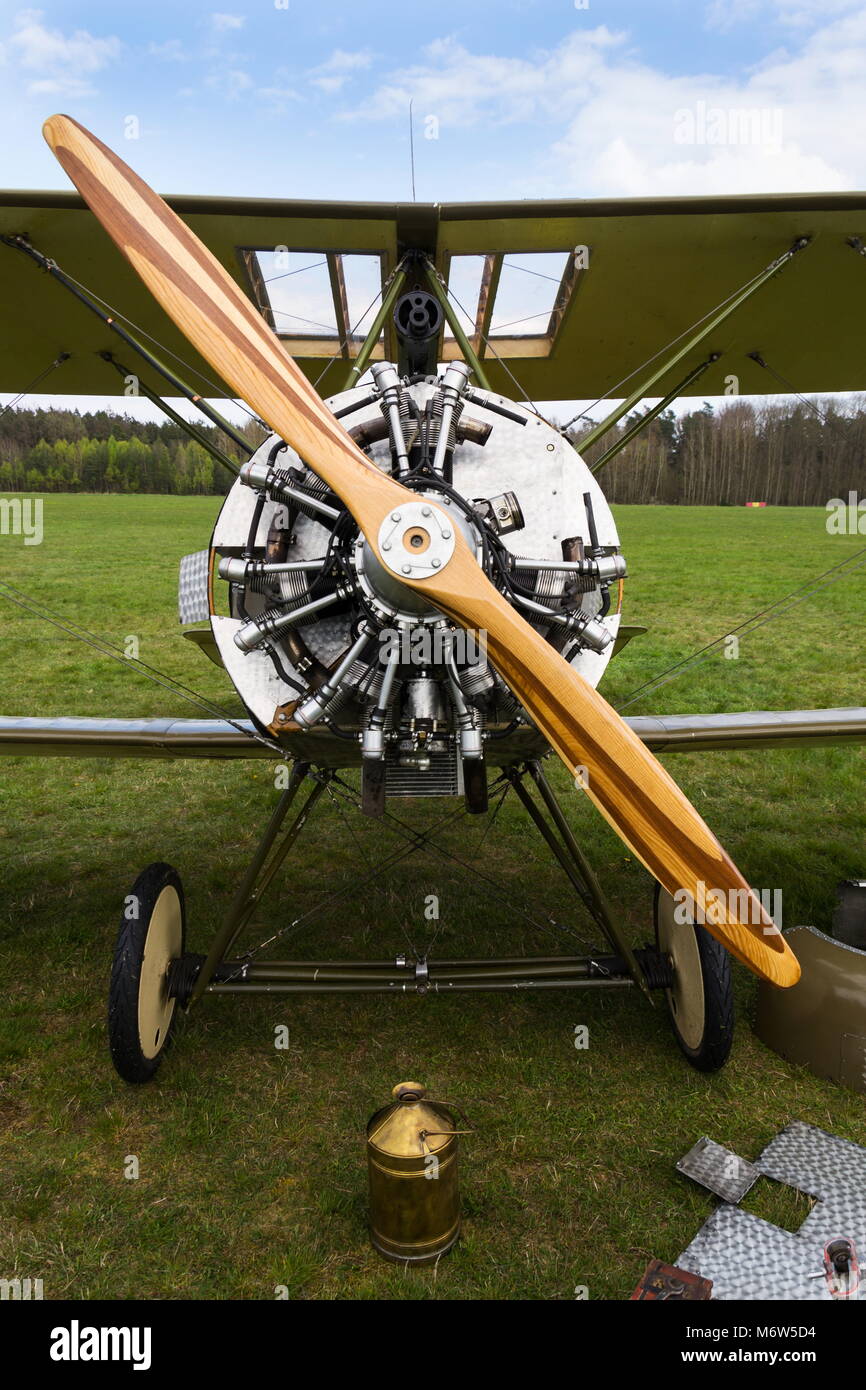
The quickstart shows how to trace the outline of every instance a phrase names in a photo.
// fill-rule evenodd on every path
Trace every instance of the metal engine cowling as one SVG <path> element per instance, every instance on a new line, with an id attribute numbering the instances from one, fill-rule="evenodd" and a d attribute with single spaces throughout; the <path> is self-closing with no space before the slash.
<path id="1" fill-rule="evenodd" d="M 491 666 L 476 635 L 465 633 L 382 566 L 347 511 L 294 451 L 272 436 L 256 452 L 226 497 L 211 540 L 213 634 L 225 667 L 252 718 L 293 753 L 328 765 L 380 764 L 391 794 L 458 793 L 473 759 L 501 763 L 542 752 L 543 741 Z M 445 511 L 496 585 L 590 683 L 596 686 L 609 660 L 617 631 L 624 564 L 611 511 L 586 465 L 564 437 L 527 407 L 468 386 L 463 364 L 452 364 L 440 378 L 400 379 L 391 365 L 379 363 L 372 384 L 347 391 L 326 402 L 371 460 L 417 493 L 420 510 L 427 496 Z"/>

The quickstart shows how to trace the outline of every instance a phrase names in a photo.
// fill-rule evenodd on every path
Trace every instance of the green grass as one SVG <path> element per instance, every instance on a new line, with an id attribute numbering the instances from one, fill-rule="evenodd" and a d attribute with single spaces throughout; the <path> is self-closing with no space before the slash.
<path id="1" fill-rule="evenodd" d="M 177 864 L 187 888 L 190 949 L 204 949 L 275 795 L 270 765 L 21 760 L 0 763 L 3 890 L 0 900 L 0 1276 L 43 1277 L 46 1297 L 271 1298 L 278 1283 L 297 1298 L 571 1299 L 579 1284 L 595 1299 L 627 1297 L 649 1257 L 675 1259 L 712 1208 L 712 1198 L 676 1174 L 673 1163 L 704 1133 L 750 1158 L 795 1117 L 866 1144 L 864 1100 L 782 1062 L 750 1032 L 755 981 L 737 966 L 738 1034 L 730 1066 L 714 1078 L 690 1071 L 673 1044 L 664 1011 L 628 994 L 469 995 L 458 998 L 209 999 L 192 1015 L 153 1085 L 130 1089 L 113 1072 L 105 1045 L 105 993 L 122 897 L 143 865 L 160 857 Z M 358 844 L 328 798 L 249 935 L 256 942 L 313 905 L 326 884 L 344 895 L 307 925 L 293 949 L 304 955 L 389 955 L 428 938 L 424 895 L 440 896 L 439 950 L 452 954 L 556 950 L 550 935 L 529 926 L 514 905 L 591 935 L 556 868 L 517 808 L 507 804 L 481 848 L 484 827 L 464 822 L 441 842 L 471 864 L 466 872 L 435 856 L 407 861 L 382 886 L 360 893 Z M 615 703 L 655 674 L 864 544 L 858 537 L 827 537 L 821 510 L 618 508 L 617 515 L 630 568 L 624 620 L 650 626 L 613 664 L 601 689 Z M 177 635 L 176 561 L 207 542 L 218 499 L 48 496 L 42 547 L 0 537 L 1 576 L 103 636 L 140 638 L 140 655 L 236 714 L 241 710 L 223 675 Z M 667 764 L 755 885 L 784 888 L 785 920 L 828 927 L 838 879 L 864 873 L 863 750 L 828 749 L 668 757 Z M 397 1081 L 411 1076 L 465 1107 L 478 1132 L 462 1142 L 463 1240 L 437 1270 L 402 1272 L 376 1257 L 366 1239 L 364 1122 Z M 714 659 L 631 708 L 633 713 L 861 704 L 866 584 L 852 577 L 745 640 L 739 660 Z M 0 635 L 0 711 L 11 714 L 192 715 L 183 702 L 3 602 Z M 650 936 L 651 882 L 583 800 L 566 801 L 574 825 L 635 944 Z M 366 855 L 383 843 L 381 826 L 351 821 Z M 770 1193 L 768 1213 L 796 1225 L 797 1203 Z M 574 1050 L 574 1025 L 590 1026 L 590 1050 Z M 288 1024 L 289 1050 L 274 1050 L 274 1026 Z M 141 1177 L 124 1179 L 126 1155 L 138 1155 Z M 406 816 L 420 824 L 432 808 L 406 805 Z M 477 863 L 497 888 L 472 876 Z"/>

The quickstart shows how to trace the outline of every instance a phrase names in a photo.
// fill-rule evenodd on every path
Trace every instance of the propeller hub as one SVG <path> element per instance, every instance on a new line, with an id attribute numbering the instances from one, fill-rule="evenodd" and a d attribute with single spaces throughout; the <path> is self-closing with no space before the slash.
<path id="1" fill-rule="evenodd" d="M 381 524 L 375 548 L 361 535 L 355 544 L 351 560 L 360 586 L 377 617 L 387 621 L 410 621 L 431 624 L 442 621 L 442 612 L 429 602 L 423 590 L 406 581 L 426 578 L 442 571 L 454 554 L 457 531 L 462 534 L 476 555 L 480 555 L 480 536 L 466 515 L 447 496 L 438 493 L 423 494 L 417 501 L 410 501 L 387 513 Z"/>
<path id="2" fill-rule="evenodd" d="M 453 556 L 455 545 L 455 522 L 442 508 L 427 501 L 407 502 L 387 514 L 379 528 L 378 543 L 379 556 L 385 568 L 402 580 L 415 580 L 429 577 L 444 568 Z"/>

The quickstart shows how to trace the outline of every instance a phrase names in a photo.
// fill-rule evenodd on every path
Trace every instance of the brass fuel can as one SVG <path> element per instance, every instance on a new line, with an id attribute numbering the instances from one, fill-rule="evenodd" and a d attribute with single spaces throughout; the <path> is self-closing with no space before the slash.
<path id="1" fill-rule="evenodd" d="M 426 1098 L 425 1086 L 408 1081 L 393 1087 L 393 1102 L 376 1112 L 367 1123 L 367 1150 L 371 1237 L 374 1248 L 388 1260 L 400 1263 L 423 1264 L 433 1262 L 453 1246 L 461 1231 L 458 1177 L 458 1133 L 452 1113 L 445 1105 Z"/>

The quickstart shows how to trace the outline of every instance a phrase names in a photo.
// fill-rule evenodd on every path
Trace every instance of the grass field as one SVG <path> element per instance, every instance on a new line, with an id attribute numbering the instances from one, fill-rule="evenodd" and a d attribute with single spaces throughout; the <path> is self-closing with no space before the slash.
<path id="1" fill-rule="evenodd" d="M 663 1007 L 622 994 L 471 995 L 460 998 L 209 999 L 192 1015 L 152 1086 L 131 1089 L 114 1074 L 105 1045 L 106 984 L 123 896 L 145 863 L 168 858 L 185 878 L 191 950 L 203 949 L 276 795 L 269 763 L 190 764 L 15 759 L 0 764 L 0 963 L 0 1276 L 42 1277 L 47 1298 L 272 1298 L 278 1284 L 297 1298 L 555 1299 L 627 1297 L 649 1257 L 676 1258 L 712 1208 L 712 1200 L 674 1172 L 675 1161 L 704 1133 L 750 1158 L 795 1117 L 866 1144 L 864 1100 L 782 1062 L 749 1029 L 756 982 L 736 966 L 738 1035 L 729 1067 L 712 1078 L 691 1071 L 675 1049 Z M 248 938 L 256 942 L 334 889 L 343 894 L 290 948 L 301 955 L 389 955 L 428 938 L 424 895 L 440 896 L 439 950 L 449 955 L 558 949 L 516 912 L 517 903 L 588 935 L 588 926 L 536 835 L 509 801 L 481 847 L 485 827 L 465 822 L 441 842 L 493 878 L 498 891 L 440 857 L 410 860 L 378 889 L 356 891 L 364 860 L 384 841 L 381 826 L 345 820 L 327 799 Z M 828 537 L 820 510 L 617 509 L 628 566 L 625 620 L 650 627 L 611 666 L 602 689 L 611 702 L 865 544 L 860 537 Z M 223 675 L 178 636 L 174 596 L 179 556 L 206 543 L 217 499 L 47 496 L 42 546 L 0 536 L 0 576 L 102 635 L 139 638 L 141 656 L 234 712 L 241 711 Z M 827 749 L 669 757 L 667 764 L 756 887 L 783 888 L 785 922 L 828 926 L 838 880 L 866 872 L 865 750 Z M 478 1128 L 462 1145 L 463 1240 L 437 1270 L 400 1271 L 376 1257 L 366 1239 L 364 1122 L 397 1081 L 411 1077 L 464 1107 Z M 744 641 L 738 661 L 715 658 L 631 709 L 632 714 L 863 704 L 864 578 L 845 580 Z M 183 702 L 1 601 L 0 712 L 10 714 L 192 715 Z M 650 936 L 651 883 L 585 801 L 570 799 L 570 818 L 636 945 Z M 804 1204 L 761 1180 L 749 1207 L 796 1229 Z M 574 1050 L 574 1025 L 589 1025 L 590 1050 Z M 289 1026 L 289 1050 L 274 1050 L 274 1026 Z M 139 1179 L 124 1178 L 126 1157 L 139 1158 Z M 432 809 L 418 804 L 406 811 L 419 824 Z"/>

